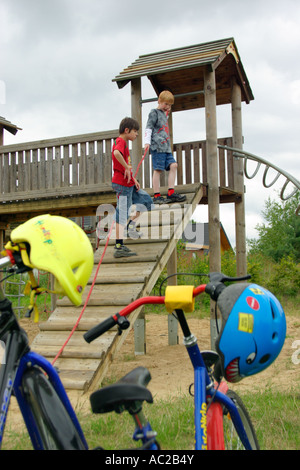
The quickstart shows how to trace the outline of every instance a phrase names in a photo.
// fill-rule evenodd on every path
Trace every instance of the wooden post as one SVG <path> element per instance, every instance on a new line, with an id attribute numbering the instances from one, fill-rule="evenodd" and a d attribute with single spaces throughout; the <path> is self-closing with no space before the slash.
<path id="1" fill-rule="evenodd" d="M 132 147 L 131 155 L 133 170 L 134 174 L 140 161 L 142 157 L 142 120 L 141 97 L 141 78 L 138 78 L 131 81 L 131 117 L 138 121 L 140 128 L 138 138 L 133 142 Z M 136 177 L 140 183 L 143 187 L 142 174 L 142 167 L 140 167 L 139 171 Z"/>
<path id="2" fill-rule="evenodd" d="M 237 276 L 243 276 L 247 274 L 247 264 L 246 241 L 245 214 L 244 185 L 243 158 L 239 157 L 234 157 L 234 189 L 242 195 L 241 200 L 235 203 L 235 222 L 236 244 L 236 258 Z M 232 126 L 233 148 L 243 149 L 242 117 L 242 110 L 241 89 L 237 82 L 235 76 L 232 80 Z"/>
<path id="3" fill-rule="evenodd" d="M 176 318 L 172 315 L 168 315 L 168 344 L 170 345 L 174 345 L 178 344 L 178 322 Z M 167 274 L 168 276 L 177 272 L 177 247 L 175 247 L 167 263 Z M 168 281 L 168 285 L 177 285 L 177 277 L 175 276 L 171 277 Z"/>
<path id="4" fill-rule="evenodd" d="M 219 172 L 218 165 L 217 130 L 216 105 L 216 89 L 215 72 L 208 68 L 204 72 L 205 105 L 206 127 L 206 141 L 207 163 L 208 197 L 209 227 L 209 253 L 210 271 L 221 271 L 221 258 L 220 235 L 219 200 L 219 183 L 218 178 Z M 211 348 L 215 350 L 215 341 L 217 334 L 217 330 L 215 322 L 215 303 L 211 301 Z"/>
<path id="5" fill-rule="evenodd" d="M 142 121 L 141 98 L 141 78 L 131 80 L 131 117 L 135 119 L 139 122 L 140 127 L 139 134 L 137 138 L 132 145 L 131 157 L 133 170 L 134 174 L 142 157 Z M 146 329 L 145 314 L 142 310 L 134 325 L 135 351 L 135 355 L 142 355 L 146 353 Z M 139 181 L 143 188 L 142 171 L 142 165 L 136 177 Z"/>

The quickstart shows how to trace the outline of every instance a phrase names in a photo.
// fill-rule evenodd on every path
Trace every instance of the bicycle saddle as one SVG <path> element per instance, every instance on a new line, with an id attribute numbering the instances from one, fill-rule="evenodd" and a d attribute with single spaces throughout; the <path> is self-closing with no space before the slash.
<path id="1" fill-rule="evenodd" d="M 125 410 L 129 410 L 134 405 L 140 406 L 139 402 L 147 401 L 149 403 L 153 403 L 153 398 L 151 393 L 145 386 L 150 382 L 151 378 L 150 372 L 145 367 L 137 367 L 114 384 L 104 387 L 90 395 L 90 401 L 93 413 L 105 413 L 113 411 L 117 413 L 121 413 Z"/>

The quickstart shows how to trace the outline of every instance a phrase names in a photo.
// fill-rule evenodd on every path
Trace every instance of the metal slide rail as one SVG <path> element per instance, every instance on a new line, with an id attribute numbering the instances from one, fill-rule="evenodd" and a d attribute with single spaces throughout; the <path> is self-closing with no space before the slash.
<path id="1" fill-rule="evenodd" d="M 240 157 L 244 158 L 244 173 L 247 179 L 253 179 L 257 174 L 261 166 L 261 165 L 265 165 L 265 169 L 263 175 L 262 181 L 265 188 L 269 188 L 275 184 L 281 175 L 285 177 L 286 179 L 281 189 L 280 194 L 280 198 L 284 201 L 288 200 L 296 194 L 300 189 L 300 182 L 294 177 L 287 172 L 279 168 L 273 164 L 262 158 L 250 153 L 240 149 L 226 146 L 222 145 L 218 145 L 219 148 L 222 148 L 233 152 L 233 157 Z M 257 165 L 251 176 L 248 172 L 247 163 L 248 159 L 257 162 Z M 271 168 L 277 172 L 277 173 L 273 180 L 269 183 L 267 183 L 267 175 L 270 169 Z M 286 191 L 289 184 L 291 184 L 293 187 L 292 191 L 286 195 Z M 296 210 L 296 214 L 300 216 L 300 203 Z"/>

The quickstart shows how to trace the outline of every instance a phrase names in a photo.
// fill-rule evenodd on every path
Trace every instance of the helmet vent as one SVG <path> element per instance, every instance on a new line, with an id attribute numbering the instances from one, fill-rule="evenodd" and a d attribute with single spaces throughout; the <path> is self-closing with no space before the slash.
<path id="1" fill-rule="evenodd" d="M 259 361 L 260 364 L 264 364 L 265 363 L 269 360 L 270 356 L 270 354 L 267 354 L 263 356 Z"/>
<path id="2" fill-rule="evenodd" d="M 272 300 L 270 303 L 272 316 L 273 320 L 275 320 L 276 316 L 276 314 L 274 308 Z"/>

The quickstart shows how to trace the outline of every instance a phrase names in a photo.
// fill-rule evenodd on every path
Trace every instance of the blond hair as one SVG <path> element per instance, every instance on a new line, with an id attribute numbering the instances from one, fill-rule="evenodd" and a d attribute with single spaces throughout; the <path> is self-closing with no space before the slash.
<path id="1" fill-rule="evenodd" d="M 167 103 L 171 105 L 173 105 L 175 100 L 174 97 L 174 96 L 170 91 L 164 90 L 166 91 L 162 91 L 159 96 L 158 101 Z"/>

